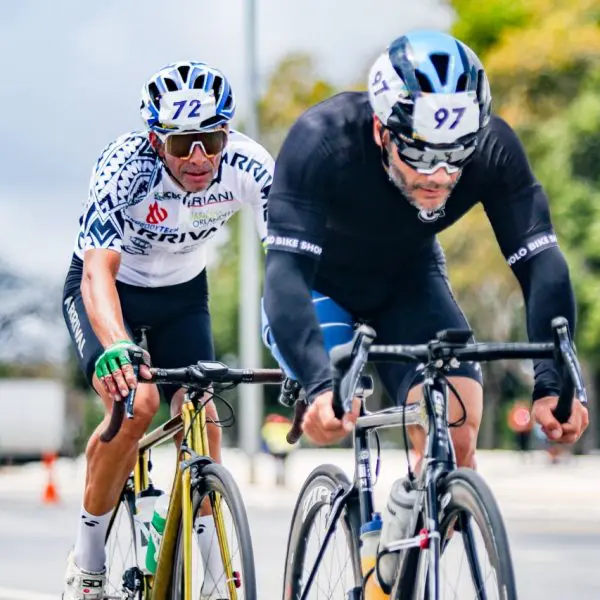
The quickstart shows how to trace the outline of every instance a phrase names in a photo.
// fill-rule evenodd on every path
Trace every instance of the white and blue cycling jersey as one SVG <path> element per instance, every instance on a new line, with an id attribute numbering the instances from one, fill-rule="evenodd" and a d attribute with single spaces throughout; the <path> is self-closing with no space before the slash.
<path id="1" fill-rule="evenodd" d="M 207 266 L 207 243 L 244 204 L 250 205 L 254 211 L 258 235 L 262 241 L 266 236 L 266 203 L 273 176 L 273 159 L 267 150 L 247 136 L 232 130 L 216 176 L 206 191 L 186 192 L 171 176 L 151 146 L 146 133 L 134 132 L 122 136 L 106 147 L 94 167 L 90 183 L 89 197 L 82 214 L 74 254 L 83 261 L 85 250 L 103 248 L 122 253 L 117 279 L 124 283 L 147 287 L 167 286 L 189 281 Z"/>

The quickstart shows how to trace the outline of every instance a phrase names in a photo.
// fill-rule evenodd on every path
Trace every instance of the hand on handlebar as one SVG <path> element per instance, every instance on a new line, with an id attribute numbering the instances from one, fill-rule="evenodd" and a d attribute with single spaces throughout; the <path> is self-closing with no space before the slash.
<path id="1" fill-rule="evenodd" d="M 345 414 L 341 420 L 335 417 L 333 409 L 333 392 L 329 390 L 317 396 L 305 413 L 302 428 L 304 433 L 310 440 L 319 445 L 327 445 L 335 443 L 341 440 L 352 430 L 359 415 L 360 405 L 360 400 L 356 398 L 353 400 L 352 411 Z"/>
<path id="2" fill-rule="evenodd" d="M 571 415 L 567 422 L 561 424 L 555 417 L 552 412 L 556 407 L 558 400 L 557 396 L 547 396 L 534 401 L 532 411 L 532 415 L 535 421 L 541 425 L 543 431 L 549 440 L 559 443 L 567 444 L 571 444 L 577 441 L 586 429 L 589 423 L 588 410 L 575 396 L 573 402 Z"/>
<path id="3" fill-rule="evenodd" d="M 137 381 L 132 364 L 140 364 L 139 374 L 141 379 L 151 379 L 151 373 L 149 369 L 151 364 L 149 353 L 129 340 L 121 340 L 105 349 L 95 363 L 95 375 L 116 402 L 128 396 L 129 392 L 137 387 Z"/>

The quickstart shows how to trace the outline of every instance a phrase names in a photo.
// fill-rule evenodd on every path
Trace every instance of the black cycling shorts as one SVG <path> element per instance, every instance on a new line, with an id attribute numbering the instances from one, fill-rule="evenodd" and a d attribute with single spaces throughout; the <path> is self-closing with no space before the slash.
<path id="1" fill-rule="evenodd" d="M 336 345 L 346 343 L 352 339 L 354 328 L 358 321 L 364 321 L 373 327 L 377 335 L 374 344 L 423 344 L 435 338 L 437 333 L 444 329 L 470 329 L 466 318 L 453 296 L 447 277 L 444 264 L 436 259 L 425 263 L 402 281 L 402 287 L 395 292 L 391 290 L 392 299 L 369 315 L 353 315 L 339 305 L 334 298 L 325 296 L 313 290 L 312 299 L 316 314 L 321 327 L 325 347 L 328 353 Z M 403 403 L 410 388 L 422 382 L 421 367 L 413 363 L 377 363 L 377 369 L 388 394 L 396 404 Z M 289 378 L 296 379 L 296 375 L 287 364 L 272 336 L 267 316 L 263 308 L 262 314 L 263 340 L 280 366 Z M 449 369 L 448 375 L 470 378 L 482 384 L 482 375 L 479 363 L 463 362 L 456 368 Z"/>
<path id="2" fill-rule="evenodd" d="M 422 344 L 434 339 L 439 331 L 446 329 L 470 329 L 466 318 L 453 295 L 443 266 L 435 262 L 428 265 L 420 275 L 406 280 L 392 302 L 367 321 L 377 332 L 376 344 Z M 398 403 L 402 403 L 411 387 L 422 382 L 419 366 L 412 363 L 378 363 L 377 369 L 388 394 Z M 480 364 L 472 362 L 461 362 L 459 366 L 449 370 L 448 376 L 460 376 L 470 378 L 483 385 Z"/>
<path id="3" fill-rule="evenodd" d="M 206 270 L 189 281 L 181 284 L 153 288 L 134 286 L 117 281 L 116 284 L 126 327 L 132 338 L 136 329 L 142 326 L 148 327 L 147 337 L 148 347 L 153 366 L 164 368 L 184 367 L 201 360 L 215 360 L 208 303 L 208 288 Z M 63 296 L 63 313 L 80 367 L 91 385 L 96 361 L 104 349 L 94 332 L 84 307 L 80 288 L 83 271 L 83 262 L 74 256 L 65 281 Z M 160 385 L 165 400 L 170 401 L 179 386 L 175 385 Z"/>

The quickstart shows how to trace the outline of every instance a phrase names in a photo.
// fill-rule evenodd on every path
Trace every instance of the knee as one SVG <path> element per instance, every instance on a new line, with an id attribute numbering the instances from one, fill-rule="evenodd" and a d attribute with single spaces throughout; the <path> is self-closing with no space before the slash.
<path id="1" fill-rule="evenodd" d="M 462 466 L 475 468 L 475 456 L 478 428 L 473 424 L 468 422 L 460 427 L 452 431 L 452 438 L 458 466 Z"/>
<path id="2" fill-rule="evenodd" d="M 134 408 L 134 418 L 130 419 L 124 418 L 121 429 L 120 434 L 124 440 L 128 440 L 132 443 L 137 443 L 146 432 L 159 407 L 160 399 L 158 391 L 154 385 L 143 385 L 138 388 L 136 394 Z"/>
<path id="3" fill-rule="evenodd" d="M 482 416 L 483 402 L 482 388 L 476 381 L 466 378 L 453 378 L 453 384 L 459 393 L 462 400 L 462 406 L 451 393 L 450 410 L 450 422 L 455 422 L 464 419 L 462 426 L 450 429 L 458 466 L 475 467 L 475 454 L 478 434 Z"/>

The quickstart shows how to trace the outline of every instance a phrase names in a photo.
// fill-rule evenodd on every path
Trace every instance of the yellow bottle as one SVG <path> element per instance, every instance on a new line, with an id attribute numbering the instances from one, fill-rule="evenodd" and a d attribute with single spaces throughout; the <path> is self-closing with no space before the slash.
<path id="1" fill-rule="evenodd" d="M 375 565 L 379 540 L 381 532 L 382 523 L 380 514 L 376 512 L 373 516 L 373 520 L 363 525 L 360 531 L 360 538 L 361 542 L 360 546 L 361 564 L 362 572 L 364 577 Z M 366 581 L 364 600 L 389 600 L 389 595 L 384 592 L 380 586 L 374 570 Z"/>

